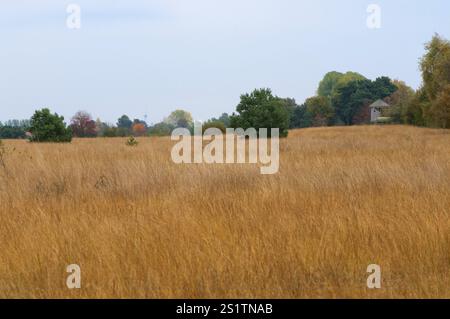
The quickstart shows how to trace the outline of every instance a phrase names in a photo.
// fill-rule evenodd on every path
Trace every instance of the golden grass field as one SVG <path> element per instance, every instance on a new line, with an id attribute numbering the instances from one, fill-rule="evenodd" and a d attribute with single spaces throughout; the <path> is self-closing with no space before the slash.
<path id="1" fill-rule="evenodd" d="M 0 298 L 22 298 L 324 298 L 450 298 L 450 131 L 398 126 L 359 126 L 342 128 L 316 128 L 292 131 L 288 138 L 281 141 L 280 172 L 275 175 L 261 175 L 257 165 L 177 165 L 171 162 L 170 152 L 174 143 L 168 138 L 140 138 L 138 147 L 127 147 L 123 138 L 77 140 L 67 145 L 31 144 L 25 141 L 5 141 L 4 166 L 0 165 Z M 82 289 L 69 290 L 66 286 L 66 266 L 73 263 L 81 265 Z M 382 266 L 382 290 L 368 290 L 366 266 L 373 263 Z"/>

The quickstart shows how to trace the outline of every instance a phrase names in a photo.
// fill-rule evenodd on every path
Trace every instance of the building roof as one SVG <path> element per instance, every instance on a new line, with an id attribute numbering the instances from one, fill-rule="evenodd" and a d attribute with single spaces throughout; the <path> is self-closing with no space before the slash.
<path id="1" fill-rule="evenodd" d="M 391 106 L 382 100 L 380 99 L 379 99 L 369 106 L 371 108 L 386 108 Z"/>

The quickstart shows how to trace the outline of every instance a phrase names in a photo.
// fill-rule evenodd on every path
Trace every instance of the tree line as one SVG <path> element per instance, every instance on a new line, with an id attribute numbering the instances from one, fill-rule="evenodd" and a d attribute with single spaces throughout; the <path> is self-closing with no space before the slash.
<path id="1" fill-rule="evenodd" d="M 348 125 L 363 124 L 368 123 L 370 114 L 369 109 L 370 104 L 376 100 L 381 99 L 390 105 L 385 115 L 389 123 L 398 124 L 407 124 L 419 126 L 442 128 L 446 129 L 450 128 L 450 42 L 437 34 L 425 46 L 426 51 L 419 64 L 422 75 L 422 84 L 419 89 L 415 90 L 399 80 L 392 80 L 387 77 L 380 77 L 373 81 L 369 80 L 359 73 L 351 72 L 344 73 L 332 72 L 325 75 L 318 88 L 317 95 L 306 100 L 302 105 L 294 107 L 294 114 L 291 118 L 291 128 L 301 128 L 315 126 Z"/>
<path id="2" fill-rule="evenodd" d="M 431 127 L 450 128 L 450 42 L 436 34 L 425 47 L 426 52 L 419 62 L 423 80 L 420 88 L 416 91 L 401 81 L 384 76 L 371 80 L 356 72 L 341 73 L 336 71 L 330 72 L 320 81 L 316 95 L 307 99 L 303 104 L 297 104 L 294 99 L 278 97 L 268 88 L 258 89 L 242 95 L 234 113 L 230 115 L 226 113 L 217 118 L 213 118 L 202 124 L 204 129 L 215 127 L 223 131 L 227 128 L 280 128 L 280 136 L 287 136 L 289 129 L 326 126 L 366 124 L 370 122 L 369 105 L 380 98 L 391 106 L 387 112 L 386 117 L 390 123 L 407 124 Z M 74 137 L 82 138 L 87 137 L 163 136 L 170 135 L 174 128 L 181 127 L 193 130 L 194 122 L 192 115 L 184 110 L 176 110 L 161 122 L 149 126 L 146 121 L 141 119 L 132 119 L 126 115 L 121 116 L 114 125 L 99 120 L 94 120 L 88 112 L 80 111 L 75 114 L 67 126 L 63 118 L 57 114 L 52 114 L 48 108 L 36 111 L 31 120 L 0 122 L 0 138 L 29 138 L 33 141 L 68 142 Z"/>

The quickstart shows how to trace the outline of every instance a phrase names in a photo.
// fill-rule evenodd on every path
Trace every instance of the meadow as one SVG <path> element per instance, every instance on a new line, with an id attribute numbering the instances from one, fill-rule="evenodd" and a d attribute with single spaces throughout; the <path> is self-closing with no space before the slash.
<path id="1" fill-rule="evenodd" d="M 450 131 L 402 126 L 357 126 L 295 130 L 280 142 L 280 172 L 274 175 L 260 175 L 259 165 L 175 165 L 169 156 L 174 143 L 167 137 L 139 138 L 139 146 L 127 147 L 124 138 L 75 139 L 71 144 L 39 144 L 9 140 L 5 141 L 0 170 L 0 298 L 351 298 L 450 298 Z M 69 290 L 66 286 L 66 267 L 69 263 L 81 265 L 82 289 Z M 382 289 L 369 290 L 366 285 L 368 264 L 379 264 L 382 269 Z"/>

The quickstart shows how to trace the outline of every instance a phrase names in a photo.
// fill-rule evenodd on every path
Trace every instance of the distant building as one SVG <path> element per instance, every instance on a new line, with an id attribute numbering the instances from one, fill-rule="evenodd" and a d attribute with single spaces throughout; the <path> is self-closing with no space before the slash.
<path id="1" fill-rule="evenodd" d="M 390 105 L 380 99 L 380 100 L 375 101 L 374 103 L 369 106 L 370 114 L 370 121 L 373 123 L 377 122 L 382 116 L 383 118 L 383 113 L 385 109 L 389 109 L 390 107 Z"/>

